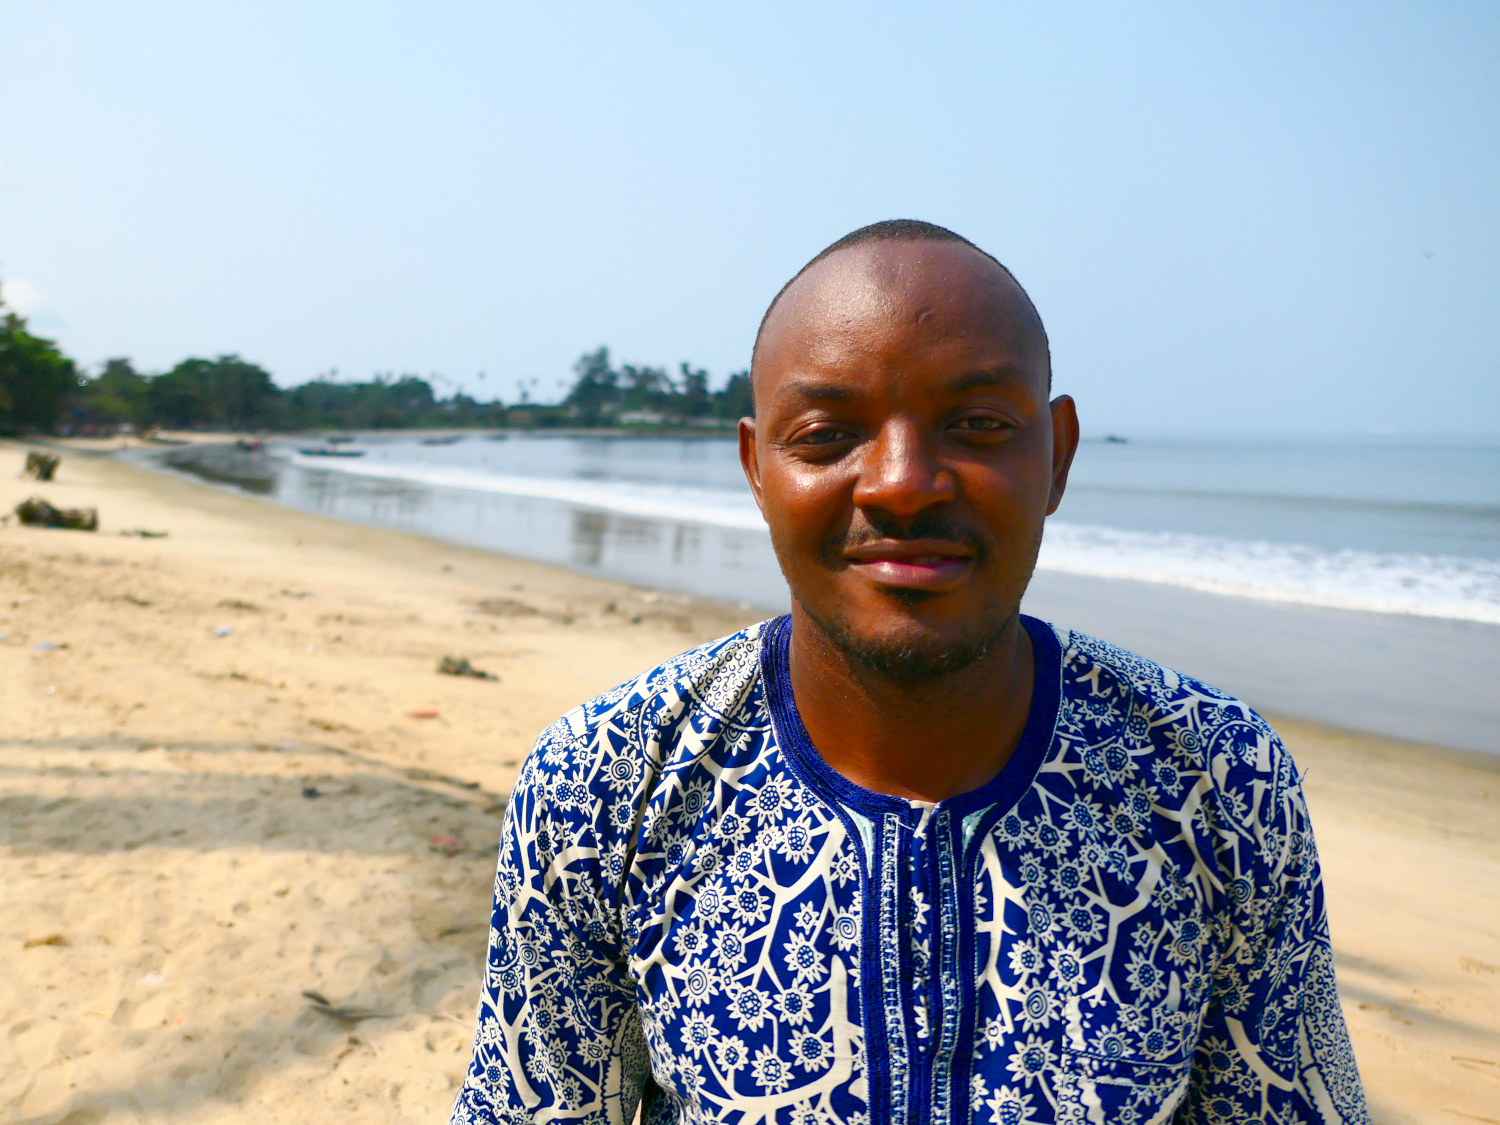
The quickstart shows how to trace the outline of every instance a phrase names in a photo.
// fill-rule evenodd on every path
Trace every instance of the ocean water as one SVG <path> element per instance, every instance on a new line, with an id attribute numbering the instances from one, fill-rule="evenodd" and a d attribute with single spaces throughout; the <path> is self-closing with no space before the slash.
<path id="1" fill-rule="evenodd" d="M 1258 600 L 1500 624 L 1500 436 L 1291 438 L 1134 436 L 1125 442 L 1084 441 L 1064 501 L 1046 528 L 1040 570 L 1142 581 Z M 354 446 L 366 455 L 338 460 L 302 455 L 295 444 L 278 442 L 261 455 L 192 446 L 168 456 L 173 466 L 260 492 L 277 501 L 342 518 L 411 530 L 655 586 L 781 609 L 787 599 L 765 528 L 742 477 L 733 440 L 504 434 L 469 436 L 437 446 L 410 435 L 367 435 Z"/>

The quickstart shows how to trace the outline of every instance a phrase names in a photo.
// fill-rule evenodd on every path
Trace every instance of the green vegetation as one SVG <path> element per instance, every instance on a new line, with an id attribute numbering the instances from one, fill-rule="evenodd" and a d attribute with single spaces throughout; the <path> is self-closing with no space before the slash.
<path id="1" fill-rule="evenodd" d="M 359 383 L 318 379 L 287 390 L 277 386 L 268 371 L 233 354 L 187 359 L 163 374 L 140 374 L 126 358 L 110 359 L 94 376 L 83 376 L 52 342 L 29 334 L 24 318 L 0 309 L 0 433 L 34 431 L 109 433 L 122 427 L 248 431 L 270 430 L 539 427 L 630 427 L 634 428 L 727 427 L 751 412 L 749 372 L 734 373 L 723 390 L 710 392 L 707 372 L 683 362 L 676 380 L 660 367 L 611 366 L 608 347 L 584 354 L 574 367 L 576 380 L 560 404 L 480 402 L 462 393 L 439 399 L 427 381 L 414 375 L 385 376 Z"/>
<path id="2" fill-rule="evenodd" d="M 565 421 L 557 423 L 590 427 L 624 425 L 697 425 L 732 422 L 752 413 L 748 371 L 731 375 L 726 387 L 717 393 L 708 391 L 708 371 L 695 369 L 685 362 L 680 365 L 680 381 L 674 382 L 663 368 L 624 366 L 617 370 L 611 368 L 608 348 L 604 347 L 583 355 L 575 366 L 576 381 L 557 410 Z"/>
<path id="3" fill-rule="evenodd" d="M 26 328 L 26 321 L 15 313 L 0 309 L 0 432 L 51 427 L 61 414 L 65 402 L 77 388 L 78 376 L 74 363 L 60 352 L 53 342 L 30 334 Z"/>
<path id="4" fill-rule="evenodd" d="M 110 359 L 95 378 L 82 380 L 55 424 L 84 432 L 113 430 L 126 422 L 137 428 L 156 426 L 172 429 L 274 430 L 493 427 L 505 425 L 505 408 L 500 403 L 482 404 L 462 394 L 438 400 L 428 382 L 411 375 L 350 384 L 316 380 L 291 389 L 278 388 L 266 370 L 231 353 L 212 360 L 191 357 L 159 376 L 140 374 L 127 359 Z"/>

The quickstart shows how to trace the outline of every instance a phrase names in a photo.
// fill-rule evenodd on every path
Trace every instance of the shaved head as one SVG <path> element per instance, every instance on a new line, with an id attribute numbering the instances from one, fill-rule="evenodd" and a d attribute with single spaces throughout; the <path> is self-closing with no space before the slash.
<path id="1" fill-rule="evenodd" d="M 1051 383 L 1050 348 L 1040 316 L 1029 297 L 1011 272 L 994 257 L 957 233 L 941 226 L 917 220 L 899 219 L 879 222 L 855 230 L 826 247 L 806 263 L 778 292 L 766 310 L 758 328 L 752 353 L 752 392 L 755 401 L 759 401 L 759 371 L 762 342 L 784 299 L 795 290 L 802 288 L 803 279 L 820 273 L 819 267 L 829 259 L 846 252 L 883 243 L 957 244 L 987 262 L 1013 316 L 1019 321 L 1018 325 L 1038 342 L 1045 362 L 1047 385 Z M 871 277 L 869 281 L 879 284 L 879 279 Z"/>

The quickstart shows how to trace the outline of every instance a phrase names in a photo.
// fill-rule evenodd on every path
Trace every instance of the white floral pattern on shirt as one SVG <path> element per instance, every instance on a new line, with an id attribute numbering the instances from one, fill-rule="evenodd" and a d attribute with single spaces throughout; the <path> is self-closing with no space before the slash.
<path id="1" fill-rule="evenodd" d="M 646 1122 L 811 1123 L 940 1121 L 953 1123 L 1342 1122 L 1369 1120 L 1336 994 L 1317 861 L 1298 777 L 1275 733 L 1249 708 L 1220 692 L 1091 638 L 1027 621 L 1038 656 L 1038 692 L 1027 734 L 1001 777 L 972 799 L 922 806 L 857 791 L 815 760 L 784 686 L 785 618 L 696 649 L 573 711 L 546 730 L 525 764 L 507 813 L 474 1055 L 453 1122 L 629 1122 L 642 1102 Z"/>

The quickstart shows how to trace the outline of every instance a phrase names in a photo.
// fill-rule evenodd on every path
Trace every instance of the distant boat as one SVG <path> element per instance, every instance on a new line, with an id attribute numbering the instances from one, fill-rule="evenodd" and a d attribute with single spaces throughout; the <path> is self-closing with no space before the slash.
<path id="1" fill-rule="evenodd" d="M 1104 439 L 1105 443 L 1120 444 L 1128 444 L 1128 439 L 1119 435 L 1109 434 Z"/>
<path id="2" fill-rule="evenodd" d="M 345 444 L 354 442 L 356 440 L 353 436 L 347 435 L 330 435 L 324 440 L 330 444 Z"/>
<path id="3" fill-rule="evenodd" d="M 240 439 L 236 441 L 236 448 L 243 452 L 257 452 L 263 450 L 263 442 L 257 439 Z"/>
<path id="4" fill-rule="evenodd" d="M 299 453 L 305 456 L 350 458 L 364 456 L 366 451 L 362 450 L 344 449 L 329 447 L 308 447 L 299 449 Z"/>
<path id="5" fill-rule="evenodd" d="M 454 444 L 462 440 L 462 435 L 450 435 L 448 436 L 429 437 L 421 439 L 421 444 L 432 446 L 449 445 Z"/>

